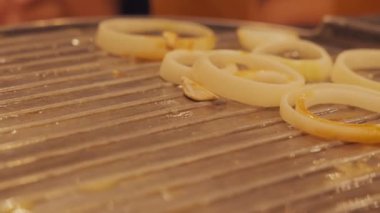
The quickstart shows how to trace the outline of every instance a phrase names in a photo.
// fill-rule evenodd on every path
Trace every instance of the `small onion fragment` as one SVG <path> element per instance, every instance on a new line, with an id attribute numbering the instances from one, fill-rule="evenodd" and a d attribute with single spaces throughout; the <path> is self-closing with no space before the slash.
<path id="1" fill-rule="evenodd" d="M 253 51 L 254 53 L 263 54 L 270 56 L 274 60 L 279 61 L 294 68 L 305 77 L 308 82 L 318 82 L 325 81 L 329 79 L 332 66 L 332 60 L 330 56 L 325 49 L 316 44 L 308 41 L 300 40 L 284 40 L 276 42 L 261 45 Z"/>
<path id="2" fill-rule="evenodd" d="M 348 50 L 343 52 L 339 54 L 334 65 L 332 72 L 331 78 L 333 82 L 358 85 L 380 91 L 380 82 L 375 81 L 360 75 L 353 70 L 380 68 L 380 49 L 356 49 L 354 50 Z"/>
<path id="3" fill-rule="evenodd" d="M 286 122 L 299 129 L 312 135 L 327 139 L 340 140 L 348 142 L 366 143 L 369 144 L 380 143 L 380 124 L 356 124 L 333 121 L 319 117 L 311 113 L 308 108 L 314 105 L 323 104 L 342 104 L 361 108 L 367 110 L 380 113 L 380 92 L 352 85 L 348 85 L 327 83 L 320 83 L 322 84 L 308 85 L 301 89 L 300 90 L 291 92 L 283 96 L 281 100 L 280 111 L 281 116 Z M 292 108 L 295 104 L 296 109 Z"/>
<path id="4" fill-rule="evenodd" d="M 218 99 L 218 96 L 206 89 L 204 87 L 197 83 L 187 77 L 182 77 L 182 88 L 185 95 L 187 97 L 195 101 L 207 101 L 214 100 Z"/>
<path id="5" fill-rule="evenodd" d="M 214 48 L 216 40 L 216 38 L 212 30 L 209 28 L 200 24 L 184 21 L 178 21 L 162 19 L 127 18 L 126 18 L 116 18 L 102 21 L 99 25 L 96 37 L 96 43 L 104 50 L 116 55 L 123 56 L 132 56 L 145 59 L 162 59 L 167 52 L 174 49 L 189 49 L 208 50 Z M 149 32 L 150 31 L 163 31 L 162 35 L 145 35 L 140 33 Z M 191 35 L 194 35 L 191 37 L 180 37 L 180 33 Z"/>
<path id="6" fill-rule="evenodd" d="M 268 26 L 254 25 L 245 25 L 247 26 L 242 26 L 238 28 L 237 33 L 239 41 L 242 47 L 248 50 L 253 50 L 258 46 L 263 44 L 268 43 L 285 40 L 293 40 L 298 39 L 298 33 L 294 30 L 286 28 L 276 28 Z"/>
<path id="7" fill-rule="evenodd" d="M 231 50 L 215 50 L 196 61 L 193 67 L 192 76 L 194 80 L 209 90 L 217 95 L 243 103 L 258 106 L 263 106 L 267 107 L 279 105 L 281 96 L 288 91 L 292 91 L 298 89 L 304 85 L 304 78 L 296 71 L 289 67 L 277 62 L 273 61 L 262 55 L 257 55 Z M 269 70 L 285 74 L 288 77 L 289 81 L 285 83 L 272 83 L 256 81 L 239 75 L 239 70 L 233 71 L 221 68 L 225 65 L 229 65 L 231 64 L 242 64 L 247 66 L 253 72 L 263 70 Z"/>

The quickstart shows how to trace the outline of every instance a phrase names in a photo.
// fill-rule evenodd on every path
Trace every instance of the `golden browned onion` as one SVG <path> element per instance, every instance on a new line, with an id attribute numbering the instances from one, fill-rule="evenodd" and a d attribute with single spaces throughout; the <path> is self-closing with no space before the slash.
<path id="1" fill-rule="evenodd" d="M 322 84 L 308 85 L 300 90 L 291 92 L 283 96 L 281 101 L 280 110 L 281 117 L 288 123 L 301 130 L 310 134 L 327 139 L 332 139 L 350 142 L 367 143 L 380 143 L 380 124 L 354 124 L 328 120 L 317 116 L 311 113 L 308 108 L 314 105 L 323 104 L 342 104 L 362 108 L 371 111 L 380 113 L 380 92 L 352 85 L 348 85 L 327 83 L 320 83 Z M 295 104 L 296 109 L 292 108 Z"/>
<path id="2" fill-rule="evenodd" d="M 132 56 L 147 59 L 162 59 L 167 52 L 174 49 L 208 50 L 214 48 L 216 40 L 216 38 L 212 30 L 209 28 L 200 24 L 184 21 L 178 21 L 161 19 L 128 18 L 116 18 L 102 21 L 99 25 L 96 37 L 96 44 L 106 51 L 116 55 L 125 56 Z M 143 33 L 150 32 L 158 32 L 162 32 L 162 35 L 148 35 Z M 183 37 L 179 34 L 191 35 L 187 37 Z"/>

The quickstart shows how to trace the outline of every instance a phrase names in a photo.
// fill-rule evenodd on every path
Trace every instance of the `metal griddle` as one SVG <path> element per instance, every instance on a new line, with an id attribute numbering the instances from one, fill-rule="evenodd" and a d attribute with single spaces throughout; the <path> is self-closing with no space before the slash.
<path id="1" fill-rule="evenodd" d="M 161 80 L 158 75 L 159 62 L 140 62 L 132 59 L 110 56 L 95 46 L 93 40 L 98 20 L 58 20 L 0 29 L 0 212 L 13 212 L 22 209 L 32 212 L 219 212 L 343 212 L 380 211 L 380 147 L 345 143 L 337 141 L 328 141 L 304 134 L 284 123 L 279 116 L 278 108 L 258 108 L 224 100 L 209 102 L 193 102 L 184 97 L 180 89 Z M 380 26 L 370 22 L 340 18 L 328 17 L 321 26 L 313 30 L 299 30 L 304 38 L 320 43 L 334 56 L 344 49 L 363 47 L 380 47 Z M 379 122 L 380 115 L 349 107 L 324 105 L 312 109 L 318 114 L 333 119 L 344 119 L 350 122 Z M 236 27 L 244 22 L 205 20 L 197 20 L 215 29 L 219 39 L 218 48 L 239 48 L 235 32 Z"/>

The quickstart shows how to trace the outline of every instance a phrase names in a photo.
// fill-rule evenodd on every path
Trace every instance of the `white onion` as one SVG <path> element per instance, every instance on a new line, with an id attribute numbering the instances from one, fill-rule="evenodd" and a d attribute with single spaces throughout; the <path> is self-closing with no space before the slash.
<path id="1" fill-rule="evenodd" d="M 182 77 L 190 78 L 192 67 L 196 60 L 208 53 L 201 51 L 178 50 L 177 50 L 170 52 L 166 54 L 161 64 L 159 73 L 162 78 L 167 81 L 177 84 L 181 84 Z"/>
<path id="2" fill-rule="evenodd" d="M 285 40 L 293 40 L 298 39 L 298 33 L 293 30 L 281 28 L 275 28 L 267 26 L 253 25 L 249 25 L 245 26 L 238 27 L 237 33 L 239 41 L 242 47 L 248 50 L 253 50 L 258 46 L 263 44 L 268 43 Z"/>
<path id="3" fill-rule="evenodd" d="M 275 42 L 261 45 L 254 50 L 254 53 L 263 54 L 270 56 L 274 60 L 279 61 L 294 68 L 305 77 L 307 81 L 312 82 L 316 82 L 325 81 L 329 79 L 332 66 L 332 60 L 330 56 L 326 51 L 326 50 L 318 45 L 308 41 L 300 40 L 283 40 Z M 283 57 L 278 55 L 278 53 L 286 51 L 292 51 L 292 50 L 309 55 L 311 58 L 299 59 L 294 59 Z"/>
<path id="4" fill-rule="evenodd" d="M 332 139 L 350 142 L 369 143 L 380 143 L 380 124 L 354 124 L 328 120 L 317 116 L 311 113 L 307 108 L 318 104 L 342 104 L 361 108 L 367 110 L 380 113 L 380 92 L 356 86 L 339 84 L 323 83 L 322 84 L 308 85 L 300 90 L 291 92 L 283 96 L 281 100 L 280 111 L 281 116 L 286 122 L 299 129 L 310 134 L 327 139 Z M 292 105 L 297 105 L 295 110 Z"/>
<path id="5" fill-rule="evenodd" d="M 353 70 L 355 70 L 376 68 L 380 68 L 380 49 L 356 49 L 354 50 L 349 50 L 345 51 L 338 55 L 336 62 L 334 65 L 331 78 L 333 82 L 340 83 L 353 84 L 373 89 L 380 91 L 380 82 L 375 81 L 360 75 Z"/>
<path id="6" fill-rule="evenodd" d="M 195 62 L 192 73 L 193 79 L 209 90 L 217 95 L 243 103 L 258 106 L 278 106 L 282 95 L 289 91 L 296 90 L 304 85 L 304 78 L 296 71 L 289 67 L 277 62 L 269 60 L 267 57 L 261 55 L 257 55 L 230 50 L 217 50 L 205 55 Z M 282 84 L 262 82 L 238 76 L 238 71 L 233 71 L 224 69 L 220 67 L 231 64 L 242 64 L 247 66 L 252 71 L 269 70 L 285 74 L 288 77 L 289 81 Z"/>
<path id="7" fill-rule="evenodd" d="M 191 49 L 208 50 L 214 48 L 216 40 L 216 38 L 212 30 L 209 28 L 200 24 L 184 21 L 178 21 L 162 19 L 142 18 L 116 18 L 102 21 L 99 25 L 96 37 L 96 43 L 104 50 L 116 55 L 125 56 L 131 56 L 148 59 L 162 59 L 167 52 L 173 49 Z M 143 35 L 140 33 L 148 32 L 151 31 L 159 31 L 164 33 L 161 35 Z M 189 38 L 178 36 L 182 33 L 195 36 Z"/>
<path id="8" fill-rule="evenodd" d="M 200 58 L 210 53 L 211 51 L 175 50 L 174 50 L 166 54 L 161 64 L 159 73 L 162 78 L 167 81 L 177 84 L 181 84 L 183 77 L 190 79 L 191 77 L 191 72 L 193 68 L 194 63 Z M 235 64 L 227 64 L 223 69 L 230 72 L 234 72 L 238 69 Z"/>

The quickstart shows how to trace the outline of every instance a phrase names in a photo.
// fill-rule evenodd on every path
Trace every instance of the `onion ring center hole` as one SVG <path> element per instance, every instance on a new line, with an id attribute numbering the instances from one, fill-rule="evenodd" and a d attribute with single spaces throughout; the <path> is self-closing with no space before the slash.
<path id="1" fill-rule="evenodd" d="M 380 65 L 379 67 L 367 68 L 358 68 L 354 69 L 355 72 L 359 74 L 359 75 L 368 79 L 380 82 Z"/>

